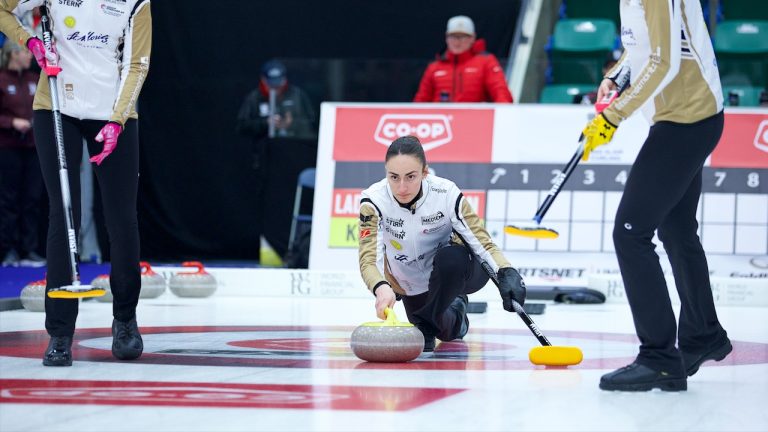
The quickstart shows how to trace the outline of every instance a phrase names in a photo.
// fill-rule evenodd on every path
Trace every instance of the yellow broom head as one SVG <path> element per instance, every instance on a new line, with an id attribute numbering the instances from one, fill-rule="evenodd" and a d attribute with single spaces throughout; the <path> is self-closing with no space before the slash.
<path id="1" fill-rule="evenodd" d="M 47 296 L 51 298 L 66 299 L 72 299 L 96 297 L 104 296 L 106 293 L 105 289 L 101 287 L 96 287 L 89 285 L 71 285 L 69 286 L 63 286 L 59 288 L 48 290 Z"/>
<path id="2" fill-rule="evenodd" d="M 537 239 L 555 239 L 559 237 L 559 233 L 553 229 L 537 226 L 526 227 L 522 226 L 509 225 L 504 228 L 505 233 L 518 236 Z"/>
<path id="3" fill-rule="evenodd" d="M 529 359 L 533 364 L 549 366 L 567 366 L 579 364 L 583 359 L 583 353 L 578 347 L 570 346 L 539 346 L 532 348 L 529 352 Z"/>

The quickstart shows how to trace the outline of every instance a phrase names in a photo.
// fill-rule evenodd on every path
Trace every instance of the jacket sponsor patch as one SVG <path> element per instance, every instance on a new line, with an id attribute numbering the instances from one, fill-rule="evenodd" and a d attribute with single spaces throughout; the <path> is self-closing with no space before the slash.
<path id="1" fill-rule="evenodd" d="M 399 230 L 394 229 L 387 225 L 384 226 L 386 232 L 387 232 L 392 236 L 398 239 L 402 240 L 404 239 L 406 234 L 405 230 Z"/>
<path id="2" fill-rule="evenodd" d="M 421 224 L 424 225 L 429 225 L 437 223 L 445 217 L 444 213 L 440 211 L 430 215 L 424 216 L 421 217 Z"/>
<path id="3" fill-rule="evenodd" d="M 423 229 L 422 232 L 424 234 L 429 234 L 440 231 L 444 226 L 445 228 L 445 224 L 439 226 L 428 228 Z"/>

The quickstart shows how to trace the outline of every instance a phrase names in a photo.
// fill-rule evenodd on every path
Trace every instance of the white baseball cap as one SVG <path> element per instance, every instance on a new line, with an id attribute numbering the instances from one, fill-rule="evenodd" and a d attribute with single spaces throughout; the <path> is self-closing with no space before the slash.
<path id="1" fill-rule="evenodd" d="M 459 16 L 455 16 L 449 19 L 447 23 L 446 34 L 450 34 L 459 33 L 470 35 L 475 35 L 475 28 L 472 19 L 466 16 L 461 15 Z"/>

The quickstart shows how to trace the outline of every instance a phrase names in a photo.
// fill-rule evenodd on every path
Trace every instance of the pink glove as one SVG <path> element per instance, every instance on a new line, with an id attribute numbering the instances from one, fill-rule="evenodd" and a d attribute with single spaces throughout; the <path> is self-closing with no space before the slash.
<path id="1" fill-rule="evenodd" d="M 47 52 L 44 44 L 38 37 L 32 37 L 27 42 L 27 47 L 33 55 L 41 69 L 45 71 L 48 76 L 57 76 L 61 69 L 58 65 L 58 55 L 54 52 Z"/>
<path id="2" fill-rule="evenodd" d="M 94 139 L 98 142 L 105 142 L 101 153 L 91 158 L 90 161 L 100 165 L 104 160 L 108 156 L 113 152 L 117 145 L 118 137 L 123 129 L 121 125 L 115 122 L 109 121 L 98 133 Z"/>

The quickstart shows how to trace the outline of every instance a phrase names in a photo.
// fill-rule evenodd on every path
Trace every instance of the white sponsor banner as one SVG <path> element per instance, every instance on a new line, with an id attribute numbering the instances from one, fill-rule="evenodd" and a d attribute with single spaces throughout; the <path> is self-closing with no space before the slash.
<path id="1" fill-rule="evenodd" d="M 492 163 L 551 163 L 565 165 L 572 154 L 577 150 L 579 137 L 588 120 L 594 116 L 594 111 L 590 106 L 576 105 L 538 105 L 519 104 L 515 105 L 500 105 L 496 107 L 495 113 Z M 621 124 L 610 145 L 600 147 L 594 151 L 585 165 L 596 164 L 612 164 L 631 165 L 648 132 L 649 126 L 643 116 L 634 116 Z"/>
<path id="2" fill-rule="evenodd" d="M 256 298 L 269 297 L 346 298 L 369 299 L 373 306 L 374 298 L 364 285 L 357 271 L 318 271 L 298 269 L 234 268 L 206 267 L 206 271 L 215 277 L 217 284 L 215 296 Z M 614 267 L 600 267 L 594 263 L 594 259 L 569 262 L 569 267 L 554 267 L 551 262 L 565 262 L 567 257 L 554 255 L 551 260 L 537 262 L 535 266 L 520 267 L 530 291 L 536 289 L 540 295 L 549 288 L 565 290 L 580 288 L 589 288 L 603 292 L 608 303 L 627 303 L 625 291 L 618 269 Z M 726 270 L 716 270 L 710 278 L 716 304 L 739 306 L 768 306 L 768 269 L 760 273 L 752 271 L 752 277 L 728 277 Z M 490 281 L 483 289 L 471 296 L 470 301 L 500 302 L 497 287 Z M 154 266 L 154 270 L 162 275 L 169 281 L 171 276 L 179 272 L 190 272 L 190 268 Z M 679 305 L 679 299 L 668 265 L 664 268 L 672 302 Z M 743 270 L 733 270 L 731 274 L 750 274 L 749 263 L 731 263 L 728 268 L 739 267 Z M 168 291 L 166 298 L 175 296 Z M 715 265 L 725 265 L 720 261 Z"/>

